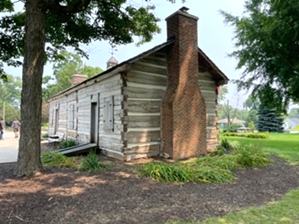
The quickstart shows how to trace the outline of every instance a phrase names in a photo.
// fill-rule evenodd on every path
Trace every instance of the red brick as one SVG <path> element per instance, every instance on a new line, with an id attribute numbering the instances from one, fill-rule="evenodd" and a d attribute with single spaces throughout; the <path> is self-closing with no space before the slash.
<path id="1" fill-rule="evenodd" d="M 185 12 L 179 11 L 167 18 L 167 28 L 168 38 L 175 36 L 175 41 L 168 51 L 168 86 L 164 97 L 162 101 L 162 113 L 161 120 L 162 128 L 161 132 L 162 138 L 162 151 L 167 153 L 174 159 L 181 159 L 196 156 L 207 153 L 206 132 L 206 112 L 205 103 L 198 84 L 198 57 L 197 34 L 197 17 L 190 15 Z"/>

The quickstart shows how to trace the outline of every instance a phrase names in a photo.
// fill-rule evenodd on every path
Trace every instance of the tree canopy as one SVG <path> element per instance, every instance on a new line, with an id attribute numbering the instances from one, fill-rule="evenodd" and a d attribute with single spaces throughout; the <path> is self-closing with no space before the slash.
<path id="1" fill-rule="evenodd" d="M 21 89 L 22 83 L 20 78 L 19 77 L 15 77 L 11 75 L 6 75 L 6 81 L 0 80 L 0 104 L 1 118 L 4 118 L 6 122 L 12 122 L 15 117 L 19 117 L 20 115 L 20 107 L 21 93 Z"/>
<path id="2" fill-rule="evenodd" d="M 291 101 L 299 103 L 299 53 L 298 55 L 299 48 L 299 1 L 295 0 L 281 1 L 283 0 L 247 0 L 244 7 L 245 11 L 241 17 L 235 16 L 221 10 L 221 12 L 225 19 L 225 22 L 233 26 L 235 33 L 234 40 L 235 50 L 229 55 L 238 59 L 237 69 L 242 69 L 242 77 L 236 81 L 240 89 L 246 89 L 252 91 L 252 94 L 259 97 L 261 104 L 270 108 L 276 107 L 276 109 L 284 112 Z"/>
<path id="3" fill-rule="evenodd" d="M 88 77 L 88 78 L 96 75 L 101 73 L 102 69 L 98 67 L 94 67 L 84 64 L 80 55 L 67 52 L 68 51 L 62 51 L 61 54 L 62 58 L 55 62 L 54 61 L 53 72 L 54 77 L 45 76 L 43 80 L 44 87 L 43 90 L 43 97 L 45 100 L 51 96 L 68 88 L 72 86 L 72 75 L 79 73 Z"/>
<path id="4" fill-rule="evenodd" d="M 150 41 L 155 33 L 161 31 L 157 24 L 159 20 L 153 13 L 154 6 L 150 4 L 150 0 L 143 3 L 147 6 L 130 5 L 131 1 L 121 0 L 31 0 L 21 0 L 16 2 L 20 3 L 24 3 L 24 10 L 19 12 L 14 12 L 15 5 L 13 0 L 1 0 L 0 5 L 0 12 L 5 12 L 0 19 L 0 76 L 4 77 L 3 67 L 3 63 L 15 66 L 22 65 L 23 69 L 22 75 L 21 116 L 22 128 L 27 131 L 22 133 L 20 136 L 19 152 L 16 170 L 16 176 L 28 176 L 38 172 L 42 172 L 43 168 L 40 159 L 40 139 L 41 127 L 42 95 L 43 68 L 46 61 L 59 59 L 60 52 L 67 47 L 71 47 L 77 52 L 83 55 L 88 56 L 82 49 L 82 44 L 88 44 L 96 40 L 108 40 L 113 44 L 124 44 L 134 42 L 134 36 L 138 36 L 140 41 L 136 44 L 140 44 Z M 169 0 L 167 1 L 173 2 L 176 0 Z"/>

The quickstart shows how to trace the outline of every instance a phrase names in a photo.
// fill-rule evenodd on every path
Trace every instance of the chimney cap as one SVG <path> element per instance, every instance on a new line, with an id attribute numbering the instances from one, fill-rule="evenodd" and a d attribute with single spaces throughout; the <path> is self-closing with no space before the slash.
<path id="1" fill-rule="evenodd" d="M 184 6 L 178 10 L 186 12 L 190 9 L 188 8 Z"/>
<path id="2" fill-rule="evenodd" d="M 172 17 L 176 15 L 181 15 L 187 17 L 191 19 L 198 20 L 198 17 L 195 16 L 190 14 L 186 11 L 188 11 L 190 9 L 188 8 L 184 6 L 185 7 L 182 7 L 177 11 L 172 14 L 165 19 L 167 21 Z"/>

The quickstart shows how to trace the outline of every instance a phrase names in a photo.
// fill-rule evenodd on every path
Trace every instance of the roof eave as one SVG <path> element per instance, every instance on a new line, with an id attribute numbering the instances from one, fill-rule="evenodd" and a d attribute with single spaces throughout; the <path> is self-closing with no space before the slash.
<path id="1" fill-rule="evenodd" d="M 210 67 L 211 70 L 212 68 L 213 73 L 217 74 L 218 78 L 215 80 L 217 85 L 223 85 L 228 83 L 229 79 L 214 63 L 200 48 L 198 48 L 198 52 L 199 54 L 206 62 Z M 200 60 L 200 57 L 199 58 Z"/>

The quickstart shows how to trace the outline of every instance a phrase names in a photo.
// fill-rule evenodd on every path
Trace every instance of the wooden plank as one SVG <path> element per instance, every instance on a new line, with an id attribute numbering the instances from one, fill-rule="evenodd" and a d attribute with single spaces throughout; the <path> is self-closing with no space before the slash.
<path id="1" fill-rule="evenodd" d="M 159 89 L 148 89 L 137 87 L 131 87 L 127 86 L 129 87 L 124 87 L 124 95 L 128 96 L 128 98 L 134 98 L 151 99 L 162 99 L 163 96 L 165 92 L 165 90 Z"/>
<path id="2" fill-rule="evenodd" d="M 155 65 L 162 66 L 166 68 L 167 66 L 166 54 L 162 55 L 164 56 L 150 56 L 142 59 L 138 62 L 140 63 L 140 62 L 144 64 L 150 64 Z"/>
<path id="3" fill-rule="evenodd" d="M 136 132 L 129 132 L 123 133 L 122 137 L 124 141 L 127 141 L 127 143 L 142 143 L 155 141 L 159 141 L 160 137 L 160 131 L 140 131 Z"/>
<path id="4" fill-rule="evenodd" d="M 160 111 L 161 105 L 161 101 L 149 101 L 137 100 L 133 100 L 129 99 L 128 101 L 124 103 L 124 109 L 128 111 L 128 112 L 132 112 L 149 113 L 159 113 Z"/>
<path id="5" fill-rule="evenodd" d="M 211 101 L 216 102 L 217 97 L 216 94 L 211 95 L 209 94 L 202 94 L 206 102 L 207 101 Z"/>
<path id="6" fill-rule="evenodd" d="M 199 86 L 201 90 L 208 90 L 216 94 L 216 87 L 215 82 L 207 81 L 203 82 L 199 81 Z"/>
<path id="7" fill-rule="evenodd" d="M 128 73 L 126 79 L 128 82 L 132 82 L 139 83 L 155 85 L 162 86 L 166 86 L 167 84 L 167 77 L 165 76 L 162 77 L 150 75 L 146 75 L 133 71 Z"/>
<path id="8" fill-rule="evenodd" d="M 99 143 L 99 147 L 101 148 L 108 149 L 112 151 L 121 152 L 123 151 L 123 144 L 111 143 L 112 142 L 102 141 L 100 138 Z"/>
<path id="9" fill-rule="evenodd" d="M 134 70 L 148 72 L 160 74 L 165 74 L 166 76 L 167 72 L 167 68 L 165 67 L 166 68 L 161 68 L 157 67 L 147 66 L 135 63 L 134 65 L 133 63 L 132 69 Z"/>
<path id="10" fill-rule="evenodd" d="M 209 72 L 199 72 L 198 76 L 199 80 L 207 80 L 214 81 L 213 77 L 212 76 Z"/>
<path id="11" fill-rule="evenodd" d="M 160 127 L 160 116 L 127 116 L 123 118 L 123 122 L 125 125 L 126 123 L 128 128 L 134 128 L 151 127 Z"/>
<path id="12" fill-rule="evenodd" d="M 158 143 L 148 143 L 150 144 L 146 144 L 138 146 L 129 147 L 124 149 L 124 153 L 125 155 L 132 154 L 145 154 L 149 153 L 158 155 L 159 151 L 159 147 L 160 147 Z"/>

